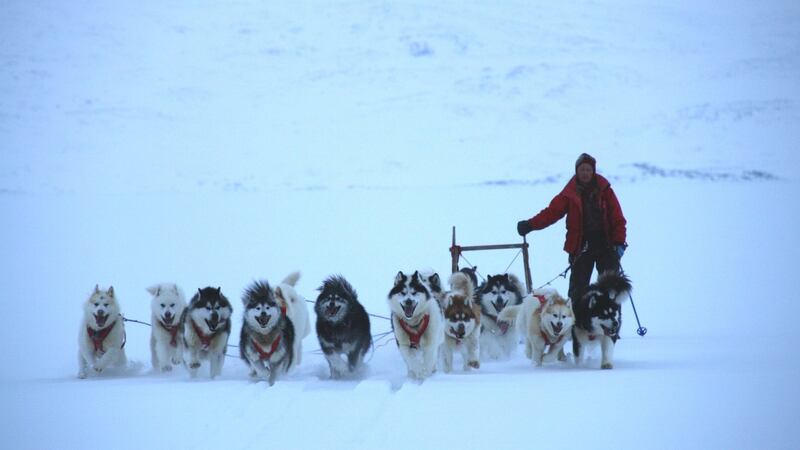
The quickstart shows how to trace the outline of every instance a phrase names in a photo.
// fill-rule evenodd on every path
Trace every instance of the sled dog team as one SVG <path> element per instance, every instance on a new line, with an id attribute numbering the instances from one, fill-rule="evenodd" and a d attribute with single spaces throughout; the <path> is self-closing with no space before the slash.
<path id="1" fill-rule="evenodd" d="M 454 354 L 460 354 L 464 371 L 480 368 L 480 359 L 500 359 L 509 357 L 522 338 L 526 356 L 539 366 L 546 362 L 566 359 L 563 348 L 567 340 L 572 340 L 575 361 L 580 364 L 588 346 L 600 345 L 602 354 L 601 368 L 613 369 L 613 352 L 621 324 L 621 304 L 630 296 L 631 284 L 626 276 L 611 272 L 602 274 L 577 301 L 562 298 L 554 289 L 535 290 L 532 295 L 526 295 L 518 279 L 510 274 L 491 275 L 479 287 L 474 267 L 453 273 L 448 280 L 450 289 L 445 292 L 438 274 L 430 271 L 398 272 L 388 296 L 393 334 L 411 378 L 424 379 L 440 368 L 449 374 L 453 369 Z M 203 361 L 208 361 L 210 378 L 221 374 L 231 331 L 232 304 L 217 286 L 198 289 L 187 304 L 183 292 L 175 284 L 164 283 L 146 289 L 151 295 L 151 360 L 154 370 L 166 372 L 178 365 L 184 365 L 192 377 L 196 377 Z M 239 344 L 240 357 L 248 365 L 252 379 L 267 381 L 270 385 L 302 361 L 302 341 L 310 332 L 310 322 L 305 300 L 294 290 L 300 274 L 295 271 L 274 287 L 264 280 L 252 283 L 242 295 L 244 311 Z M 346 377 L 359 372 L 372 343 L 369 318 L 350 283 L 341 276 L 331 276 L 322 282 L 314 307 L 318 340 L 333 378 Z M 113 287 L 103 290 L 96 286 L 86 302 L 79 337 L 79 378 L 126 365 L 124 323 Z"/>

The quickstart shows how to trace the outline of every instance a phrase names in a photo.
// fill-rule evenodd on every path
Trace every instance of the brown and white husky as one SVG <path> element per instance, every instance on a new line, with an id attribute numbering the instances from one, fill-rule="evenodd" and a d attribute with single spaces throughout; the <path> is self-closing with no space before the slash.
<path id="1" fill-rule="evenodd" d="M 497 320 L 508 322 L 515 321 L 520 335 L 525 340 L 525 353 L 537 366 L 541 366 L 543 362 L 552 362 L 557 358 L 562 361 L 566 359 L 563 352 L 563 346 L 570 336 L 573 325 L 575 321 L 571 301 L 562 297 L 553 289 L 534 290 L 532 295 L 526 296 L 521 305 L 509 306 L 500 313 Z"/>
<path id="2" fill-rule="evenodd" d="M 459 272 L 454 272 L 449 279 L 451 290 L 444 295 L 443 302 L 445 325 L 445 341 L 441 348 L 443 370 L 447 373 L 452 372 L 453 362 L 453 354 L 457 352 L 461 354 L 463 361 L 463 370 L 467 371 L 470 367 L 476 369 L 480 367 L 479 357 L 480 347 L 480 307 L 474 302 L 474 288 L 473 283 L 466 274 Z"/>

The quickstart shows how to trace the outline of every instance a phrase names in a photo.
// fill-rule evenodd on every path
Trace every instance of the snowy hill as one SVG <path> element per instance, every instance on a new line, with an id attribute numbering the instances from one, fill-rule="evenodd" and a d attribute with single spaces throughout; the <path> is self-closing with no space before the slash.
<path id="1" fill-rule="evenodd" d="M 181 2 L 2 2 L 0 10 L 0 200 L 3 303 L 0 446 L 4 448 L 267 448 L 710 448 L 797 448 L 800 444 L 792 425 L 800 410 L 794 382 L 800 374 L 793 324 L 800 310 L 793 296 L 793 251 L 800 247 L 796 141 L 800 140 L 800 4 L 778 1 L 691 2 L 611 1 L 447 2 Z M 632 309 L 626 305 L 614 371 L 600 371 L 598 355 L 581 368 L 566 362 L 536 368 L 519 352 L 508 361 L 484 362 L 478 371 L 435 375 L 421 384 L 407 379 L 402 357 L 389 339 L 379 340 L 362 379 L 333 382 L 313 334 L 304 340 L 304 364 L 273 387 L 248 381 L 245 364 L 229 357 L 219 380 L 191 380 L 183 369 L 165 376 L 150 372 L 147 326 L 127 323 L 127 351 L 134 367 L 120 375 L 77 380 L 77 337 L 82 304 L 96 283 L 115 286 L 125 317 L 149 321 L 148 285 L 176 281 L 187 293 L 208 285 L 219 286 L 234 303 L 234 338 L 241 324 L 241 292 L 254 279 L 277 281 L 296 269 L 303 272 L 297 290 L 311 300 L 324 277 L 340 272 L 353 284 L 369 313 L 387 316 L 386 296 L 397 271 L 429 268 L 448 273 L 451 226 L 463 245 L 519 242 L 514 225 L 542 209 L 570 178 L 576 156 L 585 150 L 598 158 L 598 171 L 610 179 L 627 215 L 630 248 L 621 262 L 633 280 L 635 305 L 649 334 L 638 338 Z M 535 287 L 552 279 L 567 266 L 563 222 L 529 236 Z M 507 270 L 522 275 L 521 259 L 512 251 L 467 254 L 484 276 Z M 373 316 L 373 332 L 389 331 L 389 322 Z M 552 285 L 564 294 L 568 283 L 559 277 Z"/>

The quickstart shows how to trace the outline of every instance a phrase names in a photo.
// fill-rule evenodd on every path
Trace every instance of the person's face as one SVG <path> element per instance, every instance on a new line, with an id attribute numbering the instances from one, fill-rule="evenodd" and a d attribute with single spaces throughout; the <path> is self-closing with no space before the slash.
<path id="1" fill-rule="evenodd" d="M 590 182 L 594 174 L 594 171 L 592 167 L 589 163 L 583 163 L 578 166 L 576 172 L 578 180 L 582 183 L 586 183 Z"/>

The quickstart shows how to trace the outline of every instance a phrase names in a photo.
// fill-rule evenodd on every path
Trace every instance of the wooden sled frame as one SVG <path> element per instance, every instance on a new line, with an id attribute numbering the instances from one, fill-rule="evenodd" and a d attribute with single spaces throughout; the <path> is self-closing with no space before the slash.
<path id="1" fill-rule="evenodd" d="M 458 263 L 462 252 L 471 251 L 498 250 L 511 249 L 521 249 L 523 257 L 523 261 L 525 276 L 525 281 L 528 294 L 532 293 L 532 282 L 528 251 L 529 245 L 523 235 L 523 243 L 519 244 L 478 245 L 476 246 L 461 246 L 456 244 L 456 227 L 452 226 L 452 244 L 450 250 L 452 261 L 452 273 L 459 271 Z"/>

